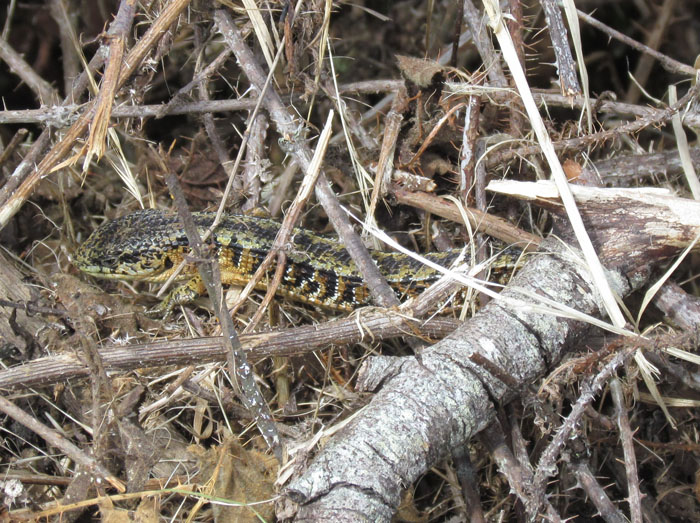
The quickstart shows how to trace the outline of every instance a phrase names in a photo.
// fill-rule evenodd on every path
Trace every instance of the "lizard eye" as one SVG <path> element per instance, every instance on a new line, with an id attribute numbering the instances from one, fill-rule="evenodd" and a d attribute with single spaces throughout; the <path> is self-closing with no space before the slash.
<path id="1" fill-rule="evenodd" d="M 100 258 L 100 264 L 106 267 L 115 268 L 118 264 L 119 260 L 117 255 L 111 255 L 104 253 Z"/>

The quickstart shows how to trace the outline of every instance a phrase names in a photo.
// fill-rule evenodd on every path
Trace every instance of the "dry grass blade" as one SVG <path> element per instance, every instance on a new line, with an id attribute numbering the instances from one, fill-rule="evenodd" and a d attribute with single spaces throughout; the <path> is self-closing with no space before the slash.
<path id="1" fill-rule="evenodd" d="M 505 60 L 508 64 L 538 140 L 547 160 L 562 201 L 566 209 L 569 220 L 591 271 L 592 276 L 605 305 L 606 310 L 612 321 L 617 327 L 622 328 L 626 322 L 604 273 L 603 267 L 599 260 L 579 213 L 569 187 L 568 182 L 552 144 L 534 100 L 509 34 L 503 22 L 501 10 L 496 0 L 483 0 L 485 8 L 489 15 L 494 32 L 501 46 Z"/>
<path id="2" fill-rule="evenodd" d="M 328 42 L 329 63 L 333 74 L 333 83 L 335 90 L 336 102 L 339 109 L 339 116 L 342 126 L 342 136 L 344 137 L 347 148 L 350 155 L 355 176 L 364 203 L 365 209 L 371 208 L 371 198 L 370 189 L 373 182 L 372 178 L 364 167 L 360 160 L 354 145 L 350 131 L 347 125 L 345 114 L 345 103 L 340 94 L 337 82 L 337 77 L 335 70 L 332 48 L 330 46 L 330 42 Z"/>
<path id="3" fill-rule="evenodd" d="M 274 62 L 273 57 L 275 54 L 275 47 L 268 29 L 260 12 L 260 8 L 256 4 L 254 0 L 243 0 L 246 12 L 253 26 L 254 31 L 259 43 L 269 69 L 272 71 Z"/>
<path id="4" fill-rule="evenodd" d="M 689 253 L 693 250 L 695 246 L 700 239 L 700 234 L 699 234 L 667 270 L 662 277 L 657 280 L 647 291 L 644 296 L 636 321 L 638 326 L 644 313 L 648 305 L 664 284 L 676 270 Z"/>
<path id="5" fill-rule="evenodd" d="M 700 181 L 694 168 L 690 155 L 687 137 L 682 125 L 680 113 L 676 113 L 672 118 L 672 125 L 682 164 L 687 183 L 695 200 L 700 200 Z M 676 104 L 678 100 L 675 85 L 669 85 L 669 104 Z"/>
<path id="6" fill-rule="evenodd" d="M 577 64 L 583 93 L 587 127 L 588 132 L 591 133 L 593 129 L 593 117 L 591 107 L 588 74 L 584 57 L 583 46 L 581 39 L 580 28 L 574 0 L 563 0 L 563 5 L 571 33 L 571 37 L 573 42 L 577 60 Z"/>
<path id="7" fill-rule="evenodd" d="M 651 395 L 662 410 L 668 423 L 676 430 L 677 423 L 669 411 L 667 406 L 657 386 L 655 376 L 658 380 L 659 371 L 655 366 L 651 364 L 641 351 L 637 351 L 634 355 L 634 359 L 646 386 L 649 390 Z"/>
<path id="8" fill-rule="evenodd" d="M 109 142 L 116 155 L 116 160 L 109 154 L 107 154 L 107 160 L 115 171 L 123 181 L 126 189 L 134 198 L 138 202 L 140 207 L 144 207 L 143 199 L 138 184 L 122 148 L 118 135 L 114 129 L 108 129 L 108 134 Z"/>
<path id="9" fill-rule="evenodd" d="M 696 365 L 700 365 L 700 355 L 694 354 L 690 352 L 672 347 L 666 347 L 662 349 L 670 355 L 683 360 L 688 361 Z"/>
<path id="10" fill-rule="evenodd" d="M 324 7 L 324 13 L 320 36 L 318 44 L 318 52 L 319 58 L 316 67 L 314 82 L 314 86 L 318 87 L 324 63 L 326 48 L 330 49 L 329 34 L 329 29 L 332 7 L 332 0 L 326 0 Z M 310 113 L 313 108 L 313 99 L 309 109 Z"/>

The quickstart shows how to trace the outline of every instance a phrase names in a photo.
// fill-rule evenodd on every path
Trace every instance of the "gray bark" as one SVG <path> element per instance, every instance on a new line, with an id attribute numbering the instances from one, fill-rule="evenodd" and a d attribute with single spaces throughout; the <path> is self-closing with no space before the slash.
<path id="1" fill-rule="evenodd" d="M 414 358 L 375 359 L 373 366 L 363 369 L 364 383 L 380 388 L 370 404 L 332 439 L 303 474 L 289 484 L 285 493 L 295 503 L 297 521 L 389 521 L 398 505 L 401 490 L 485 427 L 495 417 L 495 405 L 506 402 L 557 366 L 563 357 L 591 330 L 589 324 L 538 310 L 535 295 L 593 316 L 602 314 L 600 299 L 577 251 L 554 237 L 546 240 L 497 299 L 443 340 L 422 353 L 420 361 Z M 700 203 L 654 190 L 602 189 L 572 186 L 584 222 L 607 272 L 613 290 L 621 297 L 642 286 L 655 266 L 680 252 L 700 234 Z M 562 215 L 556 194 L 546 183 L 491 182 L 489 190 L 525 197 Z M 571 246 L 576 243 L 565 230 L 565 220 L 558 220 L 564 227 L 561 233 Z M 513 300 L 529 303 L 530 307 L 514 306 Z"/>
<path id="2" fill-rule="evenodd" d="M 296 521 L 389 521 L 399 504 L 402 486 L 409 485 L 428 468 L 446 457 L 451 450 L 464 444 L 494 419 L 495 405 L 513 398 L 518 392 L 472 361 L 470 355 L 478 353 L 500 368 L 521 386 L 527 386 L 545 374 L 588 330 L 587 324 L 495 300 L 452 334 L 423 353 L 421 359 L 406 358 L 390 367 L 394 374 L 384 380 L 383 387 L 360 415 L 340 432 L 319 455 L 304 474 L 287 486 L 286 495 L 299 505 Z M 557 240 L 550 238 L 503 291 L 502 297 L 535 303 L 520 292 L 524 289 L 589 314 L 600 315 L 602 308 L 588 273 L 572 252 Z M 635 286 L 618 274 L 611 274 L 613 289 L 622 297 Z M 637 271 L 636 285 L 644 282 Z"/>

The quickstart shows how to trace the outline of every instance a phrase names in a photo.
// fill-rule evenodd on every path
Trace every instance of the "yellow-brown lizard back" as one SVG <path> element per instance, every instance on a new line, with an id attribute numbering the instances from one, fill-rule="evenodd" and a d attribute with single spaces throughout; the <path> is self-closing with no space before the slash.
<path id="1" fill-rule="evenodd" d="M 76 252 L 74 262 L 79 269 L 93 276 L 112 279 L 165 282 L 189 252 L 188 241 L 177 215 L 157 210 L 142 210 L 105 223 L 92 233 Z M 301 228 L 295 228 L 286 251 L 287 263 L 283 279 L 277 292 L 293 299 L 334 309 L 348 311 L 369 302 L 369 292 L 349 254 L 337 240 L 313 234 Z M 223 283 L 243 285 L 248 282 L 272 246 L 280 224 L 273 220 L 243 215 L 225 215 L 211 237 L 220 263 Z M 440 273 L 405 254 L 370 251 L 383 275 L 399 295 L 412 295 L 438 279 Z M 164 301 L 165 307 L 191 300 L 204 291 L 194 266 L 189 263 L 178 279 L 190 279 L 186 293 L 178 295 L 178 288 Z M 424 254 L 427 259 L 447 267 L 456 259 L 460 251 Z M 215 213 L 193 213 L 194 219 L 202 235 L 213 222 Z M 513 265 L 513 252 L 500 256 L 499 264 Z M 266 288 L 264 281 L 258 287 Z"/>

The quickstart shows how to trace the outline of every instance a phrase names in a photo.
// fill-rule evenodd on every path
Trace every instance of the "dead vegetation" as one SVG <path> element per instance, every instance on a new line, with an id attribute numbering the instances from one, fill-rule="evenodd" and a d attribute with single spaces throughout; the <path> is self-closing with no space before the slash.
<path id="1" fill-rule="evenodd" d="M 1 412 L 3 433 L 0 454 L 4 520 L 180 519 L 189 521 L 308 520 L 494 521 L 511 520 L 697 521 L 700 517 L 697 414 L 699 302 L 694 264 L 700 228 L 699 150 L 693 133 L 700 127 L 694 64 L 697 53 L 697 6 L 672 0 L 600 3 L 563 1 L 517 2 L 464 2 L 108 1 L 10 2 L 0 16 L 0 91 L 6 108 L 0 112 L 0 257 Z M 70 264 L 71 253 L 101 222 L 143 207 L 172 209 L 188 227 L 188 211 L 263 212 L 284 222 L 260 278 L 280 278 L 293 225 L 340 237 L 369 285 L 375 306 L 341 316 L 246 289 L 222 289 L 202 238 L 187 232 L 211 297 L 165 317 L 146 314 L 163 291 L 160 286 L 88 280 Z M 400 303 L 369 257 L 366 246 L 419 253 L 465 246 L 480 265 L 467 273 L 456 270 L 414 301 Z M 490 237 L 524 249 L 523 268 L 506 286 L 489 284 Z"/>

